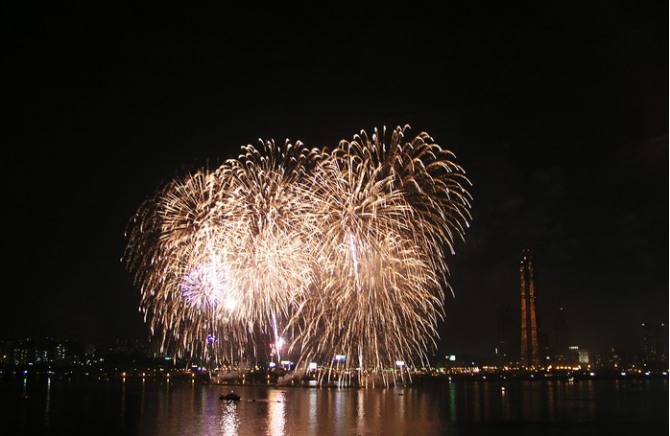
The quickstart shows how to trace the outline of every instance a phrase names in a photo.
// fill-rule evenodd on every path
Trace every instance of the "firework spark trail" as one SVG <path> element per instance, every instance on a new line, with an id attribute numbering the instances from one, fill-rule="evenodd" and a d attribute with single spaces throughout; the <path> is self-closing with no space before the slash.
<path id="1" fill-rule="evenodd" d="M 432 138 L 426 133 L 422 132 L 410 141 L 403 141 L 409 126 L 394 128 L 389 144 L 385 143 L 386 131 L 381 134 L 375 130 L 372 139 L 363 131 L 350 142 L 343 142 L 340 146 L 347 145 L 348 153 L 364 156 L 379 166 L 382 175 L 391 177 L 391 190 L 400 189 L 410 207 L 412 223 L 416 224 L 418 228 L 412 235 L 418 238 L 418 245 L 428 244 L 431 249 L 431 258 L 434 262 L 434 267 L 446 278 L 448 270 L 444 254 L 444 246 L 448 247 L 451 254 L 456 253 L 453 246 L 455 237 L 464 238 L 465 230 L 471 218 L 469 214 L 471 196 L 463 186 L 470 184 L 463 169 L 452 161 L 454 155 L 433 142 Z"/>
<path id="2" fill-rule="evenodd" d="M 201 171 L 172 182 L 139 207 L 131 226 L 124 258 L 142 295 L 141 306 L 153 332 L 160 329 L 165 347 L 173 346 L 178 352 L 203 356 L 209 353 L 241 356 L 286 334 L 293 338 L 288 349 L 300 352 L 299 362 L 331 360 L 336 352 L 350 356 L 345 365 L 373 372 L 392 366 L 398 360 L 423 363 L 437 336 L 437 323 L 443 318 L 444 287 L 448 287 L 445 247 L 453 254 L 455 237 L 463 238 L 469 221 L 470 195 L 462 184 L 470 184 L 461 168 L 452 161 L 453 157 L 423 132 L 408 142 L 404 138 L 409 126 L 395 128 L 387 143 L 385 130 L 370 137 L 364 132 L 330 150 L 309 149 L 300 143 L 278 146 L 272 141 L 261 141 L 260 147 L 244 146 L 238 159 L 231 159 L 215 171 Z"/>
<path id="3" fill-rule="evenodd" d="M 309 150 L 300 143 L 295 144 L 285 143 L 284 147 L 276 147 L 273 141 L 264 141 L 259 149 L 248 145 L 242 149 L 246 152 L 236 160 L 230 160 L 220 174 L 231 183 L 232 189 L 225 203 L 225 221 L 232 223 L 234 244 L 230 252 L 235 254 L 228 261 L 239 286 L 244 295 L 242 303 L 246 309 L 239 311 L 239 316 L 253 323 L 276 343 L 279 339 L 278 324 L 280 330 L 286 327 L 293 307 L 299 304 L 313 282 L 311 269 L 313 256 L 308 234 L 304 228 L 311 193 L 303 188 L 303 182 L 315 160 L 321 156 L 315 151 Z"/>
<path id="4" fill-rule="evenodd" d="M 434 348 L 438 322 L 443 316 L 443 288 L 448 274 L 442 244 L 452 246 L 454 231 L 463 237 L 463 225 L 443 220 L 432 222 L 437 216 L 446 215 L 450 206 L 459 212 L 457 220 L 468 217 L 469 195 L 457 182 L 461 170 L 443 158 L 446 154 L 424 134 L 410 142 L 402 143 L 404 129 L 399 128 L 394 131 L 390 145 L 385 143 L 377 132 L 370 140 L 364 131 L 352 141 L 342 141 L 319 168 L 317 180 L 322 184 L 314 187 L 314 213 L 320 216 L 317 227 L 313 231 L 322 245 L 319 251 L 327 268 L 322 268 L 321 282 L 299 313 L 304 334 L 293 342 L 302 350 L 302 358 L 329 361 L 335 353 L 358 357 L 347 364 L 378 373 L 400 360 L 412 363 L 425 362 L 427 351 Z M 455 197 L 445 201 L 441 196 Z"/>
<path id="5" fill-rule="evenodd" d="M 135 217 L 135 224 L 128 235 L 127 261 L 131 270 L 135 272 L 135 283 L 140 286 L 142 296 L 140 308 L 148 320 L 152 333 L 161 332 L 161 348 L 188 351 L 192 354 L 206 354 L 206 345 L 211 334 L 223 337 L 215 327 L 221 317 L 220 295 L 229 296 L 234 290 L 220 288 L 226 280 L 221 274 L 227 266 L 219 261 L 220 234 L 217 224 L 218 205 L 227 188 L 219 183 L 221 179 L 217 173 L 199 171 L 182 179 L 173 181 L 142 205 Z M 219 344 L 231 352 L 236 352 L 239 344 Z M 235 337 L 245 330 L 238 326 L 239 332 L 231 332 Z M 220 287 L 218 293 L 212 286 Z"/>
<path id="6" fill-rule="evenodd" d="M 220 338 L 233 338 L 227 346 L 244 350 L 249 334 L 268 337 L 277 318 L 284 322 L 291 307 L 310 284 L 309 245 L 301 228 L 306 191 L 301 191 L 300 179 L 305 176 L 311 159 L 317 159 L 319 154 L 302 146 L 286 143 L 282 149 L 270 141 L 261 143 L 260 151 L 252 146 L 243 147 L 244 153 L 236 160 L 230 160 L 213 173 L 199 172 L 169 184 L 141 206 L 136 215 L 129 237 L 126 260 L 142 293 L 142 309 L 150 321 L 151 330 L 162 329 L 164 349 L 171 341 L 182 339 L 174 347 L 177 352 L 193 350 L 193 343 L 207 344 L 214 330 Z M 239 337 L 243 342 L 233 343 Z"/>

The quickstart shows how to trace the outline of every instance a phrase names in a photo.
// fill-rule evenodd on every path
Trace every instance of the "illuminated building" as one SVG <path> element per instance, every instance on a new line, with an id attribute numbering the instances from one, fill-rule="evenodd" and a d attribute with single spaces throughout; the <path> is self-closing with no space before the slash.
<path id="1" fill-rule="evenodd" d="M 533 262 L 529 249 L 523 249 L 520 264 L 521 323 L 521 351 L 520 356 L 521 364 L 531 366 L 536 366 L 540 364 L 537 321 L 535 299 Z"/>

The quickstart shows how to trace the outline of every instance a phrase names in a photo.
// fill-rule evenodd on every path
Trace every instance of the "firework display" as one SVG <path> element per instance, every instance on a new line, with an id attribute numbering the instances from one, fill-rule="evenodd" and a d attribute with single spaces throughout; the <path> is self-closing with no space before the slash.
<path id="1" fill-rule="evenodd" d="M 439 147 L 426 132 L 407 140 L 408 126 L 398 126 L 387 135 L 386 129 L 368 136 L 364 131 L 330 149 L 311 149 L 300 143 L 261 141 L 259 146 L 246 145 L 237 159 L 230 159 L 215 170 L 200 170 L 168 183 L 139 207 L 129 226 L 124 260 L 141 294 L 140 308 L 154 335 L 159 335 L 163 348 L 184 354 L 230 361 L 263 356 L 269 349 L 294 355 L 300 366 L 312 362 L 337 362 L 362 374 L 383 374 L 385 368 L 423 363 L 435 345 L 438 324 L 444 315 L 444 290 L 449 288 L 446 254 L 453 254 L 456 237 L 463 239 L 470 220 L 471 197 L 466 188 L 470 183 L 452 153 Z"/>

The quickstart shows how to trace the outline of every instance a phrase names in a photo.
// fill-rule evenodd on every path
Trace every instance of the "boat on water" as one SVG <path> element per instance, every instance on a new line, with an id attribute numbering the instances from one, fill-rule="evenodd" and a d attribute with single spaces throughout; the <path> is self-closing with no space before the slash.
<path id="1" fill-rule="evenodd" d="M 241 397 L 233 392 L 232 390 L 230 393 L 223 395 L 223 394 L 219 396 L 220 401 L 221 400 L 228 401 L 239 401 Z"/>

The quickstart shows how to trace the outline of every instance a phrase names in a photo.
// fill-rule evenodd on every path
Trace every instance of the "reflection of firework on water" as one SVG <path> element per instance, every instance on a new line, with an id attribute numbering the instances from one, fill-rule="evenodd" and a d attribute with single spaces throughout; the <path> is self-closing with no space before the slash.
<path id="1" fill-rule="evenodd" d="M 462 184 L 469 184 L 462 169 L 452 162 L 453 155 L 437 146 L 425 132 L 406 142 L 404 135 L 409 127 L 397 127 L 386 142 L 386 131 L 356 135 L 352 141 L 343 141 L 333 150 L 311 150 L 298 143 L 278 147 L 271 141 L 261 142 L 260 147 L 246 146 L 238 159 L 231 159 L 215 171 L 200 171 L 167 185 L 139 208 L 128 236 L 126 261 L 142 294 L 142 308 L 152 327 L 162 331 L 163 345 L 196 355 L 237 356 L 268 346 L 264 341 L 277 342 L 280 333 L 291 336 L 290 348 L 301 353 L 300 362 L 332 360 L 335 354 L 347 354 L 347 365 L 377 372 L 399 360 L 419 364 L 434 346 L 438 322 L 443 317 L 444 287 L 448 287 L 445 249 L 453 253 L 454 238 L 462 237 L 469 220 L 470 196 Z"/>

